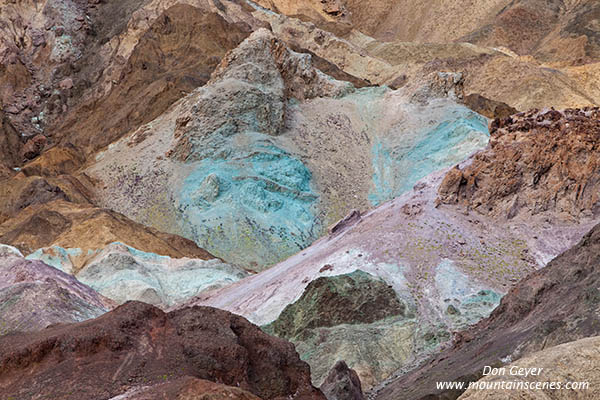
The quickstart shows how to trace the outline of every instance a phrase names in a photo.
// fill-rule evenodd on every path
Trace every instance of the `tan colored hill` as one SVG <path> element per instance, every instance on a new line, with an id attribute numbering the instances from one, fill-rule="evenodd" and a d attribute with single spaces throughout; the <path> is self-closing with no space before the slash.
<path id="1" fill-rule="evenodd" d="M 600 338 L 596 336 L 548 348 L 521 359 L 504 367 L 507 370 L 505 374 L 487 376 L 476 383 L 491 388 L 482 390 L 472 389 L 467 390 L 459 399 L 468 400 L 539 400 L 551 398 L 558 400 L 568 400 L 572 399 L 593 400 L 600 397 L 600 376 L 597 372 L 600 367 Z M 494 389 L 494 385 L 498 386 L 503 381 L 515 382 L 515 386 L 528 384 L 535 385 L 540 382 L 543 386 L 544 382 L 561 384 L 562 389 L 514 389 L 508 390 Z M 523 376 L 518 374 L 526 369 L 531 372 L 536 368 L 535 375 Z M 576 384 L 576 388 L 565 388 L 566 383 Z"/>

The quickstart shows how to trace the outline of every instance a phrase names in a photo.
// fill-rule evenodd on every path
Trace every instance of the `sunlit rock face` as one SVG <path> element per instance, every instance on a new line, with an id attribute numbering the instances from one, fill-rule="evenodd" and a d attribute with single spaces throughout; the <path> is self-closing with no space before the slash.
<path id="1" fill-rule="evenodd" d="M 178 259 L 141 251 L 121 243 L 112 243 L 105 248 L 94 251 L 88 250 L 84 255 L 81 249 L 73 248 L 66 249 L 56 246 L 40 249 L 28 256 L 28 260 L 39 260 L 63 272 L 74 275 L 77 280 L 119 304 L 132 300 L 138 300 L 165 308 L 190 299 L 208 289 L 223 287 L 247 276 L 247 272 L 224 263 L 217 259 L 206 260 L 185 258 Z M 83 257 L 87 260 L 83 268 L 78 270 L 78 262 Z"/>
<path id="2" fill-rule="evenodd" d="M 99 195 L 107 205 L 142 223 L 185 236 L 227 262 L 255 270 L 261 270 L 304 249 L 324 233 L 324 228 L 354 208 L 366 209 L 397 196 L 410 189 L 421 177 L 459 161 L 487 144 L 487 120 L 448 98 L 416 102 L 412 91 L 393 91 L 385 87 L 356 89 L 350 83 L 334 80 L 313 67 L 311 55 L 292 52 L 269 31 L 259 30 L 226 56 L 217 68 L 208 84 L 188 96 L 162 116 L 112 145 L 97 157 L 97 161 L 87 172 L 105 184 Z"/>

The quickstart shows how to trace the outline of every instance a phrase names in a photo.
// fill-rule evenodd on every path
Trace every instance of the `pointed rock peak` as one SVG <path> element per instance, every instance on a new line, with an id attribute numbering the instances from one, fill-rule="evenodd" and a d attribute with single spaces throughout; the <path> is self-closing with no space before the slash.
<path id="1" fill-rule="evenodd" d="M 361 382 L 355 370 L 349 368 L 345 361 L 338 361 L 330 371 L 327 377 L 321 386 L 321 391 L 324 393 L 328 400 L 364 400 L 366 399 L 362 391 Z"/>
<path id="2" fill-rule="evenodd" d="M 300 100 L 326 96 L 340 96 L 355 89 L 350 83 L 334 80 L 313 67 L 310 55 L 293 52 L 267 29 L 261 28 L 252 34 L 237 47 L 226 55 L 213 73 L 209 83 L 193 94 L 178 116 L 174 136 L 177 140 L 177 145 L 166 155 L 182 161 L 191 162 L 214 156 L 220 152 L 215 149 L 225 147 L 230 138 L 239 134 L 245 134 L 248 138 L 256 133 L 274 136 L 281 134 L 284 126 L 287 100 L 292 98 Z"/>
<path id="3" fill-rule="evenodd" d="M 349 83 L 335 80 L 315 68 L 310 54 L 293 52 L 287 45 L 267 29 L 263 28 L 256 31 L 236 48 L 227 54 L 213 73 L 210 84 L 228 78 L 234 78 L 256 83 L 269 83 L 273 85 L 278 85 L 281 78 L 286 97 L 301 100 L 317 97 L 334 96 L 339 96 L 353 90 L 353 86 Z"/>

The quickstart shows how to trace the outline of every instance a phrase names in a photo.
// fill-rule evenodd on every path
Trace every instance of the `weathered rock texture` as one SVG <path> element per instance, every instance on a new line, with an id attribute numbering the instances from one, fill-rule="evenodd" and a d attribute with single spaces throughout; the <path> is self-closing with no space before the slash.
<path id="1" fill-rule="evenodd" d="M 79 282 L 74 278 L 39 261 L 25 260 L 16 249 L 0 245 L 0 335 L 4 335 L 9 333 L 38 331 L 55 324 L 79 322 L 100 316 L 112 308 L 116 304 L 102 296 L 89 287 Z"/>
<path id="2" fill-rule="evenodd" d="M 23 143 L 18 133 L 12 125 L 9 119 L 4 112 L 0 108 L 0 165 L 6 169 L 14 167 L 20 164 L 22 160 L 21 158 L 21 154 Z M 2 176 L 0 174 L 0 180 L 2 180 Z"/>
<path id="3" fill-rule="evenodd" d="M 544 389 L 525 390 L 521 389 L 503 390 L 493 389 L 494 385 L 507 380 L 507 376 L 491 376 L 482 378 L 478 383 L 492 389 L 477 390 L 473 389 L 468 390 L 458 399 L 463 400 L 538 400 L 550 398 L 559 400 L 576 399 L 592 400 L 600 397 L 600 377 L 597 372 L 600 367 L 600 338 L 596 336 L 548 348 L 532 354 L 506 366 L 507 374 L 510 374 L 510 369 L 518 370 L 518 368 L 536 368 L 543 369 L 538 376 L 511 376 L 509 381 L 516 382 L 516 385 L 528 383 L 533 386 L 539 382 L 553 382 L 560 383 L 563 388 L 558 390 Z M 564 388 L 567 383 L 579 385 L 575 388 Z M 580 386 L 586 384 L 590 386 Z"/>
<path id="4" fill-rule="evenodd" d="M 488 99 L 478 94 L 471 94 L 463 98 L 463 103 L 472 110 L 491 119 L 501 118 L 505 118 L 518 113 L 518 110 L 504 103 Z"/>
<path id="5" fill-rule="evenodd" d="M 504 47 L 519 55 L 534 55 L 544 61 L 568 61 L 572 63 L 583 63 L 597 60 L 600 43 L 594 21 L 599 11 L 598 4 L 592 1 L 492 0 L 475 4 L 467 0 L 458 0 L 451 4 L 440 1 L 377 0 L 366 3 L 359 0 L 334 0 L 328 1 L 306 0 L 295 1 L 285 0 L 257 0 L 258 4 L 283 14 L 313 21 L 321 28 L 328 29 L 343 35 L 344 31 L 341 27 L 346 26 L 345 34 L 352 29 L 380 40 L 389 42 L 396 41 L 428 43 L 468 42 L 491 47 Z"/>
<path id="6" fill-rule="evenodd" d="M 435 381 L 456 381 L 469 382 L 480 378 L 485 366 L 498 366 L 552 346 L 600 334 L 600 320 L 599 313 L 600 295 L 597 285 L 600 272 L 597 267 L 600 260 L 600 226 L 595 226 L 578 244 L 550 262 L 546 267 L 531 274 L 514 286 L 488 318 L 469 329 L 456 333 L 451 346 L 439 355 L 425 362 L 422 366 L 391 382 L 379 392 L 378 399 L 446 399 L 457 398 L 462 392 L 436 390 Z"/>
<path id="7" fill-rule="evenodd" d="M 310 373 L 308 365 L 301 361 L 291 344 L 281 339 L 270 337 L 243 318 L 220 310 L 202 307 L 189 308 L 166 314 L 156 308 L 142 303 L 130 302 L 99 318 L 78 324 L 65 325 L 26 335 L 10 335 L 0 338 L 0 396 L 17 399 L 33 399 L 45 397 L 56 399 L 79 399 L 83 398 L 109 399 L 135 388 L 173 381 L 189 376 L 244 389 L 262 399 L 325 399 L 322 393 L 310 385 Z M 61 383 L 49 385 L 48 381 Z"/>
<path id="8" fill-rule="evenodd" d="M 208 260 L 188 258 L 175 258 L 142 251 L 120 243 L 113 243 L 102 249 L 84 251 L 78 247 L 65 249 L 57 246 L 40 249 L 29 255 L 27 259 L 38 259 L 69 274 L 74 274 L 77 279 L 107 297 L 120 304 L 130 300 L 137 300 L 165 308 L 196 296 L 205 290 L 226 286 L 247 276 L 247 272 L 224 263 L 216 258 Z"/>
<path id="9" fill-rule="evenodd" d="M 14 217 L 0 224 L 0 242 L 13 245 L 27 255 L 40 248 L 53 246 L 81 249 L 84 258 L 80 260 L 72 260 L 76 271 L 85 264 L 87 252 L 101 249 L 114 242 L 124 242 L 140 250 L 176 258 L 186 257 L 204 259 L 215 258 L 211 254 L 199 248 L 191 241 L 175 235 L 166 234 L 134 222 L 122 215 L 107 209 L 102 209 L 91 206 L 79 205 L 59 200 L 44 204 L 31 205 L 25 208 Z"/>
<path id="10" fill-rule="evenodd" d="M 386 0 L 366 2 L 356 0 L 342 1 L 345 12 L 336 16 L 325 13 L 323 4 L 318 1 L 264 0 L 260 4 L 288 15 L 287 17 L 272 13 L 256 11 L 253 15 L 270 23 L 277 35 L 297 47 L 307 49 L 352 75 L 377 84 L 385 83 L 397 87 L 412 81 L 419 81 L 432 72 L 456 72 L 465 74 L 465 89 L 467 94 L 480 94 L 492 100 L 505 103 L 520 110 L 553 106 L 558 108 L 598 105 L 600 93 L 593 74 L 598 68 L 598 36 L 594 21 L 598 14 L 598 4 L 592 1 L 573 1 L 569 2 L 533 0 L 514 1 L 498 0 L 474 3 L 469 0 L 461 0 L 450 3 L 439 1 L 394 1 Z"/>
<path id="11" fill-rule="evenodd" d="M 329 400 L 365 400 L 365 397 L 362 391 L 360 379 L 355 371 L 349 368 L 344 361 L 339 361 L 334 366 L 321 386 L 321 389 L 327 398 Z"/>
<path id="12" fill-rule="evenodd" d="M 208 81 L 211 73 L 227 51 L 236 47 L 252 30 L 247 24 L 228 21 L 217 13 L 207 10 L 206 6 L 171 2 L 175 3 L 154 18 L 139 39 L 124 66 L 120 66 L 121 72 L 115 79 L 107 93 L 96 96 L 79 105 L 74 105 L 73 111 L 55 128 L 62 141 L 76 144 L 89 152 L 103 148 L 124 134 L 159 116 L 174 102 Z"/>
<path id="13" fill-rule="evenodd" d="M 465 164 L 463 159 L 488 145 L 487 121 L 464 106 L 490 117 L 505 118 L 516 110 L 597 106 L 600 101 L 599 3 L 592 0 L 433 0 L 258 0 L 258 4 L 243 0 L 0 0 L 0 241 L 12 244 L 28 255 L 43 247 L 41 257 L 78 274 L 107 245 L 113 249 L 83 275 L 108 294 L 118 280 L 124 286 L 110 295 L 124 301 L 123 292 L 167 307 L 201 287 L 239 276 L 237 268 L 202 268 L 224 260 L 258 272 L 296 253 L 273 270 L 201 295 L 198 300 L 237 312 L 264 326 L 274 321 L 316 279 L 363 270 L 386 283 L 410 314 L 369 321 L 345 308 L 357 306 L 343 295 L 330 314 L 320 306 L 310 310 L 326 316 L 297 347 L 311 361 L 320 380 L 335 362 L 344 358 L 370 388 L 397 369 L 417 364 L 451 337 L 451 333 L 486 317 L 513 284 L 572 245 L 597 222 L 596 110 L 567 111 L 555 122 L 555 113 L 524 114 L 492 125 L 494 146 Z M 330 235 L 305 248 L 352 210 L 360 210 L 362 216 L 347 219 Z M 441 186 L 442 202 L 435 204 L 444 168 L 460 163 Z M 193 269 L 168 268 L 187 263 L 181 257 L 195 258 Z M 301 323 L 314 320 L 297 311 Z M 114 241 L 131 246 L 114 250 Z"/>
<path id="14" fill-rule="evenodd" d="M 368 88 L 358 91 L 346 82 L 336 81 L 314 68 L 310 55 L 292 52 L 271 32 L 261 28 L 223 59 L 208 84 L 192 93 L 160 117 L 112 145 L 85 172 L 100 183 L 96 194 L 104 205 L 120 211 L 138 222 L 187 237 L 228 262 L 255 270 L 261 270 L 305 247 L 318 237 L 328 225 L 354 208 L 366 208 L 409 190 L 418 179 L 437 169 L 459 161 L 487 143 L 487 123 L 483 118 L 447 98 L 430 99 L 427 105 L 410 102 L 410 94 L 392 92 L 385 88 Z"/>
<path id="15" fill-rule="evenodd" d="M 312 377 L 316 385 L 322 385 L 327 376 L 331 376 L 331 367 L 335 369 L 338 360 L 344 358 L 354 364 L 369 385 L 386 377 L 393 369 L 394 362 L 406 356 L 402 350 L 403 342 L 410 334 L 414 316 L 403 301 L 399 300 L 393 288 L 384 281 L 362 271 L 358 270 L 349 274 L 327 277 L 321 277 L 309 283 L 301 297 L 294 303 L 287 306 L 273 323 L 265 327 L 266 331 L 289 340 L 296 345 L 301 357 L 311 365 Z M 334 266 L 326 265 L 321 269 L 326 271 Z M 369 337 L 363 335 L 367 332 L 371 333 Z M 382 350 L 387 347 L 387 354 Z"/>
<path id="16" fill-rule="evenodd" d="M 501 297 L 518 281 L 547 263 L 581 239 L 599 221 L 593 212 L 583 212 L 575 217 L 566 211 L 562 201 L 550 202 L 539 209 L 524 206 L 510 218 L 486 212 L 472 212 L 462 204 L 440 204 L 437 198 L 453 173 L 469 169 L 500 145 L 482 151 L 459 165 L 460 169 L 439 171 L 418 182 L 411 191 L 360 217 L 347 218 L 343 229 L 317 241 L 310 247 L 263 273 L 250 277 L 225 288 L 201 295 L 197 303 L 219 307 L 244 315 L 263 326 L 282 318 L 284 330 L 291 330 L 312 318 L 304 313 L 317 308 L 304 305 L 292 318 L 283 310 L 302 298 L 306 303 L 303 291 L 319 278 L 361 270 L 382 279 L 391 287 L 413 316 L 373 322 L 338 325 L 309 330 L 310 334 L 293 339 L 301 355 L 310 362 L 317 384 L 336 361 L 343 359 L 358 373 L 365 387 L 369 388 L 390 377 L 398 368 L 410 368 L 420 364 L 425 356 L 451 340 L 452 334 L 486 317 L 498 304 Z M 538 129 L 535 124 L 511 134 L 532 139 L 507 141 L 507 151 L 497 153 L 495 160 L 499 176 L 480 183 L 478 189 L 486 187 L 495 190 L 507 182 L 501 171 L 512 173 L 510 168 L 528 155 L 531 146 L 551 146 L 543 154 L 541 149 L 534 154 L 542 158 L 559 154 L 566 160 L 585 160 L 588 154 L 581 149 L 594 148 L 596 119 L 584 116 L 589 110 L 565 111 L 581 124 L 571 123 L 577 133 L 574 138 L 556 133 L 556 143 L 532 142 Z M 598 173 L 593 167 L 585 171 L 586 161 L 565 163 L 554 177 L 581 176 L 580 184 L 596 185 Z M 513 196 L 527 195 L 562 199 L 550 180 L 546 186 L 532 190 L 529 181 L 515 189 Z M 326 307 L 334 313 L 322 313 L 328 320 L 335 321 L 338 315 L 353 316 L 356 305 L 343 307 Z M 522 166 L 523 174 L 525 166 L 535 169 L 534 160 Z M 595 160 L 590 156 L 589 165 L 595 165 Z"/>
<path id="17" fill-rule="evenodd" d="M 406 315 L 408 311 L 405 306 L 396 296 L 394 290 L 383 281 L 376 279 L 368 273 L 359 270 L 350 274 L 331 277 L 322 277 L 310 282 L 298 301 L 286 307 L 276 321 L 270 326 L 277 335 L 289 339 L 310 335 L 310 330 L 321 327 L 329 327 L 344 324 L 371 323 L 389 317 Z"/>
<path id="18" fill-rule="evenodd" d="M 600 148 L 598 144 L 600 139 L 600 109 L 596 108 L 534 111 L 491 121 L 491 139 L 487 149 L 476 154 L 469 165 L 461 170 L 457 168 L 448 173 L 439 190 L 439 201 L 448 204 L 458 203 L 480 213 L 512 218 L 521 212 L 536 214 L 552 209 L 576 218 L 585 215 L 596 217 L 600 211 Z"/>
<path id="19" fill-rule="evenodd" d="M 212 382 L 204 379 L 193 378 L 188 376 L 176 379 L 170 382 L 164 383 L 159 383 L 153 386 L 146 386 L 139 388 L 134 388 L 123 394 L 113 398 L 115 400 L 162 400 L 166 399 L 173 400 L 218 400 L 222 399 L 233 400 L 261 400 L 260 398 L 247 391 L 234 387 Z"/>

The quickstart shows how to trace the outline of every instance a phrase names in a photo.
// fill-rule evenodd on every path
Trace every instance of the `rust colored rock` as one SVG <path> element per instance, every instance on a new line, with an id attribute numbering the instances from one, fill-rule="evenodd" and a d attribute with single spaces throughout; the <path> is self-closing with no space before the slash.
<path id="1" fill-rule="evenodd" d="M 187 308 L 166 314 L 153 306 L 137 302 L 130 302 L 96 319 L 77 324 L 63 325 L 27 335 L 10 335 L 0 338 L 0 396 L 17 399 L 50 398 L 57 400 L 91 398 L 100 400 L 111 398 L 139 387 L 174 381 L 188 376 L 239 388 L 266 400 L 281 400 L 291 398 L 302 400 L 325 400 L 323 394 L 311 385 L 309 366 L 300 359 L 291 343 L 268 335 L 242 317 L 217 309 L 206 307 Z M 48 386 L 47 382 L 61 383 Z"/>
<path id="2" fill-rule="evenodd" d="M 179 400 L 217 400 L 221 399 L 236 400 L 261 400 L 260 398 L 244 390 L 237 388 L 200 379 L 189 377 L 185 377 L 173 381 L 139 389 L 135 389 L 119 398 L 122 400 L 162 400 L 166 399 Z"/>
<path id="3" fill-rule="evenodd" d="M 331 370 L 326 379 L 321 386 L 321 389 L 327 398 L 329 400 L 365 400 L 365 397 L 362 391 L 361 383 L 356 371 L 350 369 L 344 361 L 338 361 Z"/>
<path id="4" fill-rule="evenodd" d="M 529 215 L 551 210 L 576 218 L 584 216 L 596 216 L 600 211 L 600 108 L 585 108 L 560 111 L 550 110 L 541 111 L 535 110 L 502 119 L 495 119 L 490 125 L 491 140 L 488 147 L 474 156 L 472 162 L 461 170 L 455 168 L 448 173 L 439 189 L 439 202 L 449 204 L 460 204 L 483 214 L 511 218 L 524 211 Z"/>
<path id="5" fill-rule="evenodd" d="M 36 135 L 31 139 L 26 142 L 23 148 L 22 153 L 24 158 L 30 160 L 35 158 L 40 155 L 47 143 L 47 138 L 42 135 Z"/>

